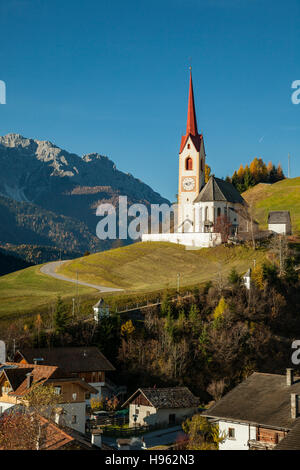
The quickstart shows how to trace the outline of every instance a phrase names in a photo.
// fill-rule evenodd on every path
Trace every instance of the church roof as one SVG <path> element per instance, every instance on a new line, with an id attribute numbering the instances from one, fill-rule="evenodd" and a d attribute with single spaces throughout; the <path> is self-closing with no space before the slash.
<path id="1" fill-rule="evenodd" d="M 204 187 L 200 192 L 194 201 L 195 202 L 202 202 L 223 201 L 227 202 L 244 204 L 245 201 L 235 187 L 230 183 L 221 179 L 211 176 L 209 180 Z"/>
<path id="2" fill-rule="evenodd" d="M 196 115 L 193 90 L 192 75 L 190 70 L 189 96 L 188 101 L 187 125 L 186 131 L 186 135 L 181 137 L 180 154 L 185 146 L 187 140 L 190 136 L 193 143 L 197 151 L 199 152 L 201 144 L 203 137 L 202 135 L 198 134 L 197 125 Z"/>
<path id="3" fill-rule="evenodd" d="M 187 136 L 189 134 L 195 135 L 194 136 L 198 134 L 197 127 L 196 114 L 195 110 L 194 97 L 193 91 L 192 74 L 190 70 L 189 96 L 188 103 L 187 126 L 186 131 Z"/>

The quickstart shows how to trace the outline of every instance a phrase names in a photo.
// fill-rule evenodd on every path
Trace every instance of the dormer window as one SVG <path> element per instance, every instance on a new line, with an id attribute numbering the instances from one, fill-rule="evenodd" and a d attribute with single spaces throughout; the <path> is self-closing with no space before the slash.
<path id="1" fill-rule="evenodd" d="M 185 168 L 187 171 L 192 170 L 193 170 L 193 161 L 191 157 L 188 157 L 185 162 Z"/>

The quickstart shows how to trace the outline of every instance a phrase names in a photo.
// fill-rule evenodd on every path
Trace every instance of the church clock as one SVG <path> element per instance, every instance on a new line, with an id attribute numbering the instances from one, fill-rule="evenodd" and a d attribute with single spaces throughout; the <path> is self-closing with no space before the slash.
<path id="1" fill-rule="evenodd" d="M 192 177 L 185 177 L 184 179 L 183 177 L 182 183 L 183 189 L 186 191 L 192 191 L 195 187 L 195 179 Z"/>

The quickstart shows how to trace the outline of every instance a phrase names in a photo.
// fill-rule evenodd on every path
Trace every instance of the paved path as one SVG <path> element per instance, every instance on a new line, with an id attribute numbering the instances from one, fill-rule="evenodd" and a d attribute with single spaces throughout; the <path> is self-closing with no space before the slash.
<path id="1" fill-rule="evenodd" d="M 178 438 L 182 437 L 186 437 L 186 435 L 182 430 L 182 426 L 176 426 L 167 428 L 154 431 L 138 436 L 143 437 L 147 448 L 149 448 L 161 445 L 170 445 L 176 442 Z M 117 448 L 116 438 L 114 438 L 103 435 L 102 438 L 103 442 L 113 447 Z"/>
<path id="2" fill-rule="evenodd" d="M 123 289 L 121 289 L 96 285 L 74 279 L 72 279 L 63 275 L 56 273 L 56 269 L 63 264 L 69 260 L 65 260 L 63 261 L 57 261 L 48 263 L 41 267 L 40 270 L 42 273 L 53 277 L 60 280 L 74 283 L 80 285 L 93 288 L 98 290 L 101 292 L 106 292 L 123 291 Z"/>

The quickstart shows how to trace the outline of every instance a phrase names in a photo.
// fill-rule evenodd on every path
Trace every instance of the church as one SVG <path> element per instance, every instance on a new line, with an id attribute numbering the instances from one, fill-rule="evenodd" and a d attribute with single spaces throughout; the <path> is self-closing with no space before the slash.
<path id="1" fill-rule="evenodd" d="M 188 108 L 186 133 L 181 139 L 179 154 L 179 179 L 176 221 L 174 232 L 143 234 L 142 241 L 165 241 L 182 244 L 188 247 L 211 247 L 219 245 L 230 236 L 235 236 L 241 231 L 247 230 L 247 205 L 241 195 L 231 183 L 211 175 L 206 182 L 205 177 L 206 154 L 203 135 L 198 133 L 193 89 L 192 74 L 190 69 Z"/>

